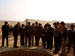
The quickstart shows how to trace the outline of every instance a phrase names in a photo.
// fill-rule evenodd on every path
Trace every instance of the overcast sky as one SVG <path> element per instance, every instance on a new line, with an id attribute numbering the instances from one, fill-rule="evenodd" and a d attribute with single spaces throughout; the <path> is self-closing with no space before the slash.
<path id="1" fill-rule="evenodd" d="M 75 22 L 75 0 L 0 0 L 0 20 L 7 20 L 20 21 L 24 21 L 26 18 L 33 19 L 45 20 L 49 21 L 54 20 L 58 20 L 68 22 Z"/>

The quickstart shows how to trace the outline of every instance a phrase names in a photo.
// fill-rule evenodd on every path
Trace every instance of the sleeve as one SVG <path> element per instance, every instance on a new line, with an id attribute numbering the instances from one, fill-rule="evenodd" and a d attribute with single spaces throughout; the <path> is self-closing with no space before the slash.
<path id="1" fill-rule="evenodd" d="M 3 31 L 4 25 L 3 27 L 2 25 L 2 33 Z"/>

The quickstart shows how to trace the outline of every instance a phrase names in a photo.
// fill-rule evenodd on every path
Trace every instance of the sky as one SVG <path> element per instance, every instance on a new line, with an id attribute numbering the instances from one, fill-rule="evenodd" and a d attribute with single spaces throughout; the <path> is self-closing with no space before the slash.
<path id="1" fill-rule="evenodd" d="M 30 19 L 34 19 L 43 20 L 50 21 L 55 20 L 60 21 L 71 22 L 75 22 L 75 0 L 0 0 L 0 20 L 4 20 L 19 21 L 24 21 L 26 18 Z"/>

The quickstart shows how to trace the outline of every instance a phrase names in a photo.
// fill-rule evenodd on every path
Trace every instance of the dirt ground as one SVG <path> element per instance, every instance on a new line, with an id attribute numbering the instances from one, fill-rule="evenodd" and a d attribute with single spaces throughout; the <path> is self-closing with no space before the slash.
<path id="1" fill-rule="evenodd" d="M 37 49 L 33 50 L 27 49 L 28 50 L 24 49 L 18 49 L 20 50 L 15 50 L 4 52 L 0 53 L 0 56 L 50 56 L 47 52 L 39 50 L 35 50 Z"/>
<path id="2" fill-rule="evenodd" d="M 29 56 L 27 55 L 36 56 L 41 56 L 39 55 L 43 56 L 45 55 L 43 54 L 48 55 L 46 53 L 42 53 L 43 51 L 40 53 L 42 54 L 38 54 L 39 53 L 38 50 L 37 50 L 33 52 L 34 51 L 29 51 L 29 52 L 28 54 L 26 50 L 25 52 L 26 47 L 24 50 L 18 50 L 14 51 L 14 49 L 13 51 L 9 51 L 1 53 L 0 54 L 0 56 L 2 55 L 2 56 L 6 55 L 4 56 L 16 56 L 14 55 L 18 56 L 22 56 L 20 55 L 24 56 L 22 55 L 26 56 L 24 55 Z M 0 48 L 0 53 L 2 51 L 7 51 L 5 50 L 13 49 L 13 41 L 14 43 L 13 38 L 14 37 L 9 37 L 9 48 L 3 48 L 5 49 Z M 73 48 L 71 48 L 70 53 L 69 53 L 65 56 L 73 56 Z M 20 48 L 20 37 L 18 37 L 18 42 L 17 44 Z M 42 47 L 42 43 L 41 38 L 39 42 L 40 42 L 40 47 Z M 57 55 L 61 53 L 61 49 L 58 54 L 52 56 L 58 56 L 60 55 Z M 1 45 L 1 41 L 2 43 L 1 35 L 0 37 L 0 47 Z M 6 39 L 5 42 L 4 46 L 6 47 Z M 53 48 L 52 53 L 54 49 L 55 48 Z M 51 50 L 47 51 L 50 52 L 50 51 Z M 13 55 L 11 55 L 12 53 Z M 36 55 L 37 53 L 38 55 Z M 38 48 L 39 48 L 39 47 L 38 46 Z M 67 49 L 67 48 L 66 47 L 66 49 Z M 4 54 L 3 55 L 3 53 L 4 53 Z M 10 53 L 10 54 L 9 55 L 9 53 Z M 32 53 L 34 54 L 31 54 Z"/>

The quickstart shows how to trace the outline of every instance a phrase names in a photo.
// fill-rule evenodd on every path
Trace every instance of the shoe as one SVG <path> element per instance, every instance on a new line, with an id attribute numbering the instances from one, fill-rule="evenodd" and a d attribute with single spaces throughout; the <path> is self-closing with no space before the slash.
<path id="1" fill-rule="evenodd" d="M 14 46 L 14 48 L 18 48 L 18 46 Z"/>
<path id="2" fill-rule="evenodd" d="M 59 52 L 55 51 L 52 53 L 56 54 Z"/>
<path id="3" fill-rule="evenodd" d="M 5 48 L 3 46 L 0 48 Z"/>
<path id="4" fill-rule="evenodd" d="M 10 46 L 7 46 L 8 49 Z"/>

